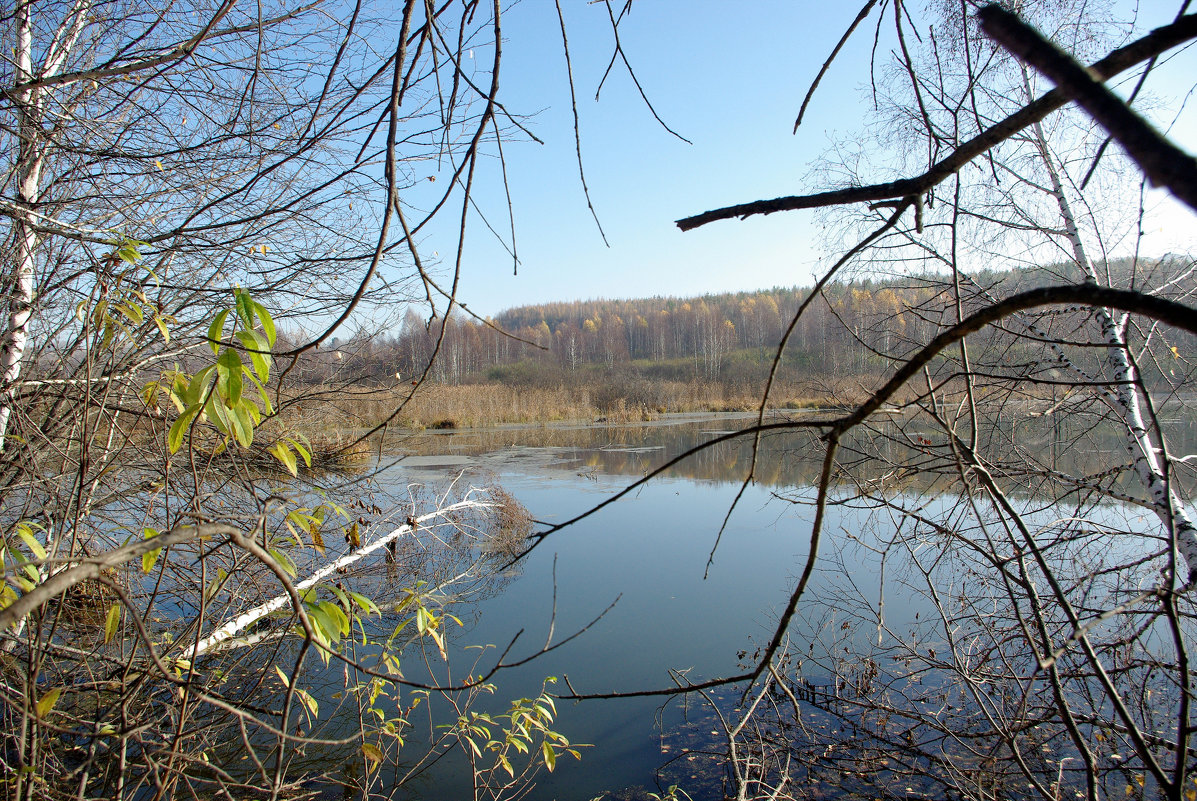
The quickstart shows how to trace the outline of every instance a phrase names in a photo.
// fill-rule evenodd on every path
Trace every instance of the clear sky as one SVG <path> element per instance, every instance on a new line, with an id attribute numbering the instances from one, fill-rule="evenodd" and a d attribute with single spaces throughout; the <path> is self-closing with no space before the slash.
<path id="1" fill-rule="evenodd" d="M 872 30 L 859 31 L 831 69 L 796 135 L 790 133 L 806 87 L 858 9 L 858 4 L 788 0 L 639 0 L 620 28 L 621 41 L 646 92 L 663 121 L 693 144 L 672 136 L 656 122 L 618 61 L 596 104 L 595 90 L 613 50 L 603 4 L 562 0 L 570 39 L 587 182 L 610 247 L 605 246 L 587 208 L 578 176 L 568 90 L 556 13 L 551 0 L 523 0 L 505 14 L 501 94 L 512 113 L 534 115 L 528 125 L 546 144 L 510 141 L 504 148 L 516 222 L 520 274 L 513 276 L 511 259 L 475 215 L 467 242 L 461 297 L 475 313 L 492 315 L 505 308 L 544 301 L 696 294 L 809 284 L 825 250 L 812 212 L 793 212 L 720 223 L 682 234 L 673 220 L 712 208 L 824 188 L 809 171 L 835 140 L 859 130 L 871 107 L 867 91 Z M 495 161 L 475 197 L 497 229 L 507 231 L 506 206 Z M 1193 215 L 1173 211 L 1158 219 L 1154 244 L 1161 250 L 1195 238 Z M 1197 58 L 1192 50 L 1175 57 L 1149 87 L 1167 95 L 1197 71 Z M 1171 21 L 1178 3 L 1162 0 L 1138 3 L 1142 29 Z M 447 216 L 423 244 L 450 265 L 453 222 Z M 1189 112 L 1173 132 L 1191 152 L 1197 145 L 1197 125 Z M 490 52 L 476 54 L 480 64 L 489 64 Z"/>

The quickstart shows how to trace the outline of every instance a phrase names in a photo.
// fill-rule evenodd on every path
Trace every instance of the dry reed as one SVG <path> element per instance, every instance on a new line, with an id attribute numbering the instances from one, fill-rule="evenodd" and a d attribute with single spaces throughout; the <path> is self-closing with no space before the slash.
<path id="1" fill-rule="evenodd" d="M 646 421 L 663 413 L 752 411 L 760 407 L 760 387 L 662 381 L 625 388 L 596 384 L 548 387 L 516 387 L 495 383 L 452 385 L 426 383 L 409 399 L 411 386 L 343 388 L 335 392 L 317 391 L 302 403 L 284 404 L 280 418 L 283 426 L 303 432 L 315 442 L 343 438 L 347 432 L 365 429 L 387 418 L 407 400 L 394 425 L 413 430 L 477 428 L 499 425 L 562 422 L 593 422 L 620 423 Z M 822 386 L 776 385 L 772 391 L 770 407 L 789 409 L 825 408 L 857 402 L 867 394 L 861 382 L 847 378 Z"/>

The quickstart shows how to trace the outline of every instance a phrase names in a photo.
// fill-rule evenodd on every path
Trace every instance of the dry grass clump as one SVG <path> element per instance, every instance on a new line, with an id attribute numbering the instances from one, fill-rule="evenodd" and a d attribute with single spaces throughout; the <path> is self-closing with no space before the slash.
<path id="1" fill-rule="evenodd" d="M 322 434 L 310 439 L 312 465 L 312 469 L 335 470 L 350 470 L 362 468 L 370 462 L 375 454 L 368 440 L 360 440 L 346 433 L 341 435 L 331 434 Z"/>
<path id="2" fill-rule="evenodd" d="M 507 561 L 520 555 L 526 547 L 526 543 L 534 522 L 528 510 L 517 500 L 502 488 L 495 486 L 488 489 L 491 503 L 496 504 L 489 519 L 489 524 L 485 529 L 486 538 L 483 547 L 487 552 Z"/>
<path id="3" fill-rule="evenodd" d="M 65 620 L 73 629 L 82 633 L 92 632 L 97 641 L 103 638 L 105 619 L 110 606 L 119 601 L 117 594 L 102 580 L 95 578 L 88 578 L 70 587 L 57 601 L 59 608 L 58 612 L 60 619 Z M 103 572 L 106 581 L 116 581 L 117 574 L 115 570 L 108 569 Z"/>

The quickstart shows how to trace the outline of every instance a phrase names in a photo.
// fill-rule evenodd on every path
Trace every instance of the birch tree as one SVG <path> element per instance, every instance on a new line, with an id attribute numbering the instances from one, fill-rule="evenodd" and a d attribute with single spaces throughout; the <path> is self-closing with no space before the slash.
<path id="1" fill-rule="evenodd" d="M 445 653 L 443 596 L 431 589 L 482 578 L 478 521 L 441 519 L 448 495 L 371 500 L 301 473 L 322 450 L 273 418 L 277 405 L 319 401 L 290 393 L 287 359 L 340 335 L 353 314 L 421 299 L 445 320 L 455 312 L 456 279 L 442 285 L 423 259 L 416 240 L 433 215 L 451 209 L 461 217 L 456 241 L 464 240 L 476 164 L 508 130 L 497 97 L 502 36 L 500 4 L 208 1 L 155 3 L 138 0 L 21 0 L 0 13 L 0 213 L 9 223 L 0 246 L 3 317 L 0 398 L 0 660 L 0 780 L 11 798 L 287 795 L 306 779 L 304 747 L 346 748 L 360 766 L 359 789 L 368 796 L 381 760 L 394 760 L 408 728 L 395 701 L 381 718 L 366 710 L 412 684 L 447 693 L 464 715 L 486 682 L 463 689 L 403 679 L 399 663 L 406 636 L 371 644 L 372 664 L 357 659 L 346 638 L 388 603 L 410 620 L 413 643 Z M 327 736 L 317 700 L 304 689 L 311 663 L 334 662 L 355 678 L 363 725 L 356 737 Z M 391 572 L 388 582 L 366 586 L 335 571 L 362 563 Z M 563 743 L 539 721 L 547 742 L 520 741 L 539 755 Z M 486 67 L 467 71 L 461 66 L 474 51 L 491 56 Z M 469 732 L 450 732 L 435 743 L 468 747 Z M 477 765 L 479 788 L 491 781 L 491 767 Z M 530 774 L 518 771 L 506 789 L 518 789 Z M 391 540 L 373 538 L 393 518 Z M 421 552 L 405 568 L 404 546 Z M 417 365 L 426 371 L 439 343 Z"/>
<path id="2" fill-rule="evenodd" d="M 818 434 L 822 473 L 814 489 L 790 497 L 814 508 L 809 552 L 772 633 L 740 673 L 655 692 L 700 692 L 734 681 L 751 685 L 733 716 L 716 709 L 728 740 L 732 788 L 737 798 L 870 797 L 1057 798 L 1194 797 L 1192 638 L 1197 541 L 1186 502 L 1193 489 L 1191 442 L 1165 422 L 1184 415 L 1192 393 L 1196 282 L 1192 254 L 1147 257 L 1140 252 L 1147 176 L 1186 203 L 1197 181 L 1195 163 L 1098 83 L 1129 74 L 1132 98 L 1165 54 L 1197 38 L 1197 19 L 1180 3 L 1173 21 L 1124 39 L 1107 8 L 1026 2 L 1016 7 L 1047 39 L 1006 11 L 969 2 L 932 4 L 925 14 L 911 4 L 865 2 L 845 39 L 875 14 L 874 30 L 887 31 L 893 59 L 877 61 L 877 159 L 865 159 L 844 186 L 717 208 L 677 221 L 682 231 L 751 215 L 824 209 L 858 244 L 837 255 L 793 317 L 774 362 L 835 279 L 851 272 L 897 274 L 930 290 L 896 322 L 844 331 L 891 369 L 865 401 L 843 413 L 768 420 L 770 379 L 764 389 L 758 423 L 728 437 L 805 428 Z M 984 273 L 993 264 L 1023 267 L 1020 281 L 995 286 Z M 827 531 L 835 509 L 861 510 L 838 538 Z M 817 593 L 811 587 L 816 570 L 839 576 Z M 818 74 L 797 116 L 817 102 Z M 824 717 L 816 730 L 804 716 L 813 707 Z M 835 69 L 841 40 L 822 69 Z"/>

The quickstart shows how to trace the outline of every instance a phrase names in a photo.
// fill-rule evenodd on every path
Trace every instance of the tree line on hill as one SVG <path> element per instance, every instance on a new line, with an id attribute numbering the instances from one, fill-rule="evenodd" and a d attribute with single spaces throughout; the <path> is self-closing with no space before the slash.
<path id="1" fill-rule="evenodd" d="M 494 380 L 510 384 L 546 385 L 619 368 L 653 378 L 683 381 L 738 383 L 762 379 L 799 306 L 811 291 L 808 286 L 699 296 L 560 302 L 515 307 L 483 322 L 462 314 L 427 319 L 410 307 L 398 330 L 378 335 L 359 334 L 306 357 L 297 375 L 315 384 L 333 378 L 382 384 L 408 382 L 424 374 L 438 383 L 457 384 Z M 941 324 L 952 319 L 954 300 L 950 279 L 932 273 L 900 278 L 868 278 L 827 284 L 791 331 L 780 370 L 798 377 L 875 374 L 935 335 Z M 1069 264 L 1004 271 L 984 270 L 970 277 L 961 293 L 978 307 L 994 298 L 1054 282 L 1078 280 Z M 1185 261 L 1166 258 L 1155 260 L 1114 259 L 1106 267 L 1115 285 L 1129 285 L 1135 275 L 1163 288 L 1174 282 Z M 988 332 L 986 341 L 995 346 L 1000 333 Z"/>

